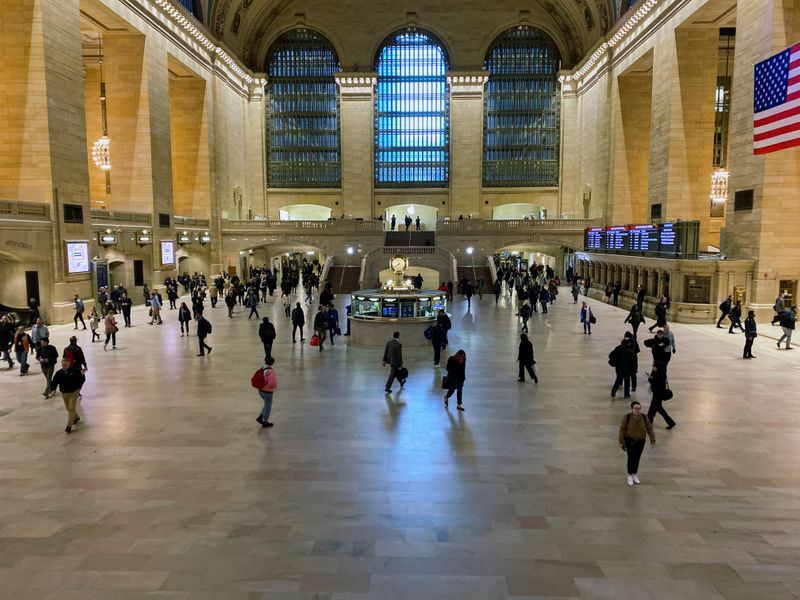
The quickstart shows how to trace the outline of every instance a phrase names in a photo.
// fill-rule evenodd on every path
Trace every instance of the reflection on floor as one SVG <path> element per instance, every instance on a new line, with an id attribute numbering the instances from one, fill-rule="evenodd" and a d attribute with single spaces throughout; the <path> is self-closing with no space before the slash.
<path id="1" fill-rule="evenodd" d="M 198 359 L 196 337 L 180 338 L 174 311 L 166 310 L 164 326 L 147 326 L 143 308 L 134 311 L 134 328 L 120 330 L 117 350 L 105 352 L 84 331 L 78 332 L 90 366 L 80 411 L 84 421 L 67 436 L 61 398 L 42 399 L 43 381 L 36 365 L 24 379 L 14 371 L 0 371 L 0 580 L 4 596 L 16 599 L 245 598 L 350 600 L 544 598 L 781 600 L 800 597 L 800 411 L 797 400 L 800 354 L 776 350 L 771 327 L 762 323 L 753 361 L 741 360 L 742 339 L 709 326 L 674 326 L 678 351 L 669 370 L 675 397 L 667 407 L 679 424 L 672 432 L 656 421 L 657 449 L 645 449 L 640 486 L 628 488 L 616 434 L 628 402 L 608 399 L 613 376 L 605 358 L 623 332 L 624 311 L 593 302 L 598 321 L 592 336 L 582 335 L 576 308 L 564 293 L 548 315 L 534 315 L 531 328 L 541 383 L 516 382 L 517 327 L 514 308 L 487 295 L 467 312 L 463 300 L 456 298 L 449 352 L 464 348 L 468 356 L 464 414 L 446 410 L 429 349 L 404 353 L 411 373 L 405 390 L 386 397 L 379 352 L 348 347 L 344 337 L 323 352 L 292 341 L 277 298 L 265 310 L 277 323 L 276 357 L 279 382 L 270 430 L 258 428 L 259 399 L 248 382 L 262 355 L 255 319 L 226 319 L 224 306 L 211 311 L 213 355 Z M 53 327 L 53 341 L 62 350 L 72 327 Z M 647 407 L 647 386 L 641 382 L 637 395 Z"/>

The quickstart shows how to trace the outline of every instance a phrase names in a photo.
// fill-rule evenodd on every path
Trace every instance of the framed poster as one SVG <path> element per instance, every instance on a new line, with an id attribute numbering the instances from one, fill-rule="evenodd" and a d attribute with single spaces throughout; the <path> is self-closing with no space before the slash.
<path id="1" fill-rule="evenodd" d="M 161 241 L 161 261 L 162 265 L 175 265 L 174 245 L 174 241 L 168 240 L 170 241 Z"/>
<path id="2" fill-rule="evenodd" d="M 90 271 L 89 256 L 89 244 L 85 241 L 66 241 L 66 252 L 67 274 L 87 273 Z"/>

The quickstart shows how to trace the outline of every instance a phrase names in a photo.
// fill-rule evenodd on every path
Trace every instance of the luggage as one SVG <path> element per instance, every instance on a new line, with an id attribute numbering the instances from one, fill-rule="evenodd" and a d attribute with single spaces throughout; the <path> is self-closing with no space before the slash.
<path id="1" fill-rule="evenodd" d="M 314 347 L 316 347 L 320 345 L 320 339 L 318 335 L 314 334 L 310 339 L 310 345 Z"/>
<path id="2" fill-rule="evenodd" d="M 402 367 L 398 369 L 396 374 L 396 378 L 402 382 L 404 382 L 408 377 L 409 373 L 407 368 L 403 367 Z"/>

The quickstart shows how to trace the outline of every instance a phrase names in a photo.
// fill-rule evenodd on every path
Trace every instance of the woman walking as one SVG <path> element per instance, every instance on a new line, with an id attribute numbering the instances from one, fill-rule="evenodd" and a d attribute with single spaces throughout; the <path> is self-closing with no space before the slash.
<path id="1" fill-rule="evenodd" d="M 104 328 L 106 336 L 104 346 L 104 350 L 107 350 L 108 341 L 112 341 L 112 349 L 116 349 L 116 335 L 118 328 L 115 316 L 115 312 L 113 309 L 108 311 L 104 321 Z"/>
<path id="2" fill-rule="evenodd" d="M 192 314 L 187 305 L 186 302 L 181 302 L 179 309 L 178 316 L 178 320 L 180 324 L 181 332 L 181 337 L 185 336 L 184 335 L 184 330 L 187 337 L 189 334 L 189 324 L 192 319 Z"/>
<path id="3" fill-rule="evenodd" d="M 624 322 L 625 323 L 630 323 L 633 333 L 634 338 L 636 338 L 639 326 L 645 323 L 644 317 L 639 310 L 638 304 L 634 304 Z"/>
<path id="4" fill-rule="evenodd" d="M 592 311 L 587 302 L 583 301 L 582 306 L 580 313 L 580 320 L 583 325 L 584 334 L 591 335 L 591 325 L 594 318 Z"/>
<path id="5" fill-rule="evenodd" d="M 667 423 L 666 429 L 671 429 L 677 424 L 670 416 L 663 407 L 663 401 L 665 400 L 667 389 L 666 364 L 659 364 L 654 362 L 649 379 L 652 395 L 651 403 L 648 410 L 647 417 L 652 422 L 656 414 L 660 414 Z"/>
<path id="6" fill-rule="evenodd" d="M 534 353 L 533 346 L 525 333 L 520 335 L 520 342 L 518 352 L 519 372 L 518 381 L 524 383 L 525 379 L 524 375 L 526 370 L 534 382 L 538 384 L 538 378 L 536 374 L 534 366 L 536 362 L 534 359 Z"/>
<path id="7" fill-rule="evenodd" d="M 93 306 L 91 314 L 89 316 L 90 323 L 90 327 L 92 334 L 92 344 L 96 340 L 100 340 L 100 335 L 96 332 L 99 326 L 100 320 L 100 316 L 97 311 L 96 306 Z"/>
<path id="8" fill-rule="evenodd" d="M 463 387 L 465 379 L 466 353 L 462 350 L 458 350 L 455 355 L 449 357 L 446 366 L 447 374 L 446 376 L 448 393 L 444 396 L 444 404 L 448 407 L 448 401 L 455 391 L 457 394 L 457 410 L 464 411 L 462 401 Z"/>
<path id="9" fill-rule="evenodd" d="M 622 420 L 619 430 L 618 439 L 620 446 L 627 454 L 627 482 L 629 486 L 641 483 L 638 477 L 638 469 L 641 456 L 646 442 L 646 438 L 650 437 L 651 447 L 655 447 L 655 438 L 652 426 L 648 418 L 641 414 L 641 404 L 637 401 L 631 401 L 631 411 Z"/>

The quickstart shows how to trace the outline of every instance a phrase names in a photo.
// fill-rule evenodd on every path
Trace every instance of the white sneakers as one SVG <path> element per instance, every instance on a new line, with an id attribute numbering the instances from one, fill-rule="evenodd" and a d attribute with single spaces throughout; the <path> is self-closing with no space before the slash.
<path id="1" fill-rule="evenodd" d="M 632 475 L 628 475 L 627 480 L 628 487 L 629 486 L 633 486 L 634 484 L 634 480 Z"/>
<path id="2" fill-rule="evenodd" d="M 633 486 L 634 484 L 638 484 L 637 485 L 641 483 L 637 475 L 636 474 L 630 475 L 629 473 L 627 480 L 627 482 L 629 486 Z"/>

